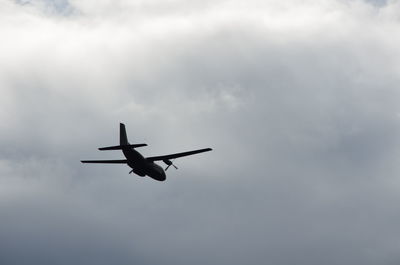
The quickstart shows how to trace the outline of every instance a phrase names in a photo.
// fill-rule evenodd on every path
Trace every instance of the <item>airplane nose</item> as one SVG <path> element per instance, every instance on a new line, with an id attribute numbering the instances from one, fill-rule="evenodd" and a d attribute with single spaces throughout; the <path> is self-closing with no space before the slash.
<path id="1" fill-rule="evenodd" d="M 152 174 L 148 176 L 158 181 L 165 181 L 166 179 L 166 174 L 163 172 L 159 172 L 156 174 Z"/>
<path id="2" fill-rule="evenodd" d="M 165 181 L 166 179 L 166 175 L 163 171 L 163 173 L 160 177 L 160 181 Z"/>

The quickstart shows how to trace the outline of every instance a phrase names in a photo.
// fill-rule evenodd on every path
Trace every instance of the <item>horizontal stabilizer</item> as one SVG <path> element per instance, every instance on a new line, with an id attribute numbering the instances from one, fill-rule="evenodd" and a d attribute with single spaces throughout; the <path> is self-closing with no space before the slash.
<path id="1" fill-rule="evenodd" d="M 130 144 L 126 145 L 121 145 L 117 146 L 103 147 L 99 148 L 99 150 L 103 151 L 108 150 L 120 150 L 128 148 L 136 148 L 140 147 L 147 146 L 147 144 Z"/>
<path id="2" fill-rule="evenodd" d="M 93 163 L 110 164 L 126 164 L 127 162 L 127 160 L 125 159 L 121 160 L 82 160 L 81 163 Z"/>

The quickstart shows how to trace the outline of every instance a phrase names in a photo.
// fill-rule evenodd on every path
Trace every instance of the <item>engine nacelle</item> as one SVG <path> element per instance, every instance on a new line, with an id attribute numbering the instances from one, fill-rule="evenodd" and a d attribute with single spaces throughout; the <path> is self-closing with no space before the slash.
<path id="1" fill-rule="evenodd" d="M 168 159 L 164 159 L 163 162 L 167 165 L 169 166 L 172 165 L 172 161 L 171 161 Z"/>

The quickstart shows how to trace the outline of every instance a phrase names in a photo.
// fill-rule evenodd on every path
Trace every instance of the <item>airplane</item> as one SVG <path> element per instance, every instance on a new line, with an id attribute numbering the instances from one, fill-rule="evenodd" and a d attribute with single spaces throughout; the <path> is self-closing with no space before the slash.
<path id="1" fill-rule="evenodd" d="M 98 149 L 102 151 L 109 150 L 121 150 L 126 158 L 127 159 L 115 160 L 82 160 L 81 163 L 94 163 L 117 164 L 126 164 L 132 169 L 129 173 L 134 173 L 142 177 L 146 176 L 146 175 L 153 179 L 160 181 L 166 181 L 166 175 L 165 173 L 171 165 L 176 169 L 178 169 L 172 162 L 170 159 L 175 159 L 180 157 L 192 155 L 204 152 L 211 151 L 211 148 L 207 148 L 172 154 L 159 156 L 147 157 L 143 157 L 135 148 L 146 146 L 148 144 L 129 144 L 127 136 L 125 126 L 123 123 L 120 123 L 120 145 L 116 146 L 104 147 Z M 154 161 L 163 161 L 167 166 L 164 170 L 161 166 L 157 165 Z"/>

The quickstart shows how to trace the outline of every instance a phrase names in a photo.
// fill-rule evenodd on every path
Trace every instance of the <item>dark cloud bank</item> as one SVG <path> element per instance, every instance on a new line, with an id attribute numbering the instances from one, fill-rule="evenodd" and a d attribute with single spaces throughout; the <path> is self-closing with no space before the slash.
<path id="1" fill-rule="evenodd" d="M 71 12 L 50 12 L 46 1 L 33 1 L 28 4 L 2 2 L 0 10 L 0 85 L 2 94 L 0 100 L 0 264 L 398 264 L 400 243 L 399 120 L 399 2 L 325 1 L 285 1 L 250 1 L 247 5 L 237 1 L 206 1 L 202 4 L 177 1 L 138 3 L 88 0 L 84 1 L 59 1 L 49 8 L 62 11 L 67 6 Z M 120 158 L 119 152 L 99 153 L 96 147 L 117 144 L 119 121 L 126 122 L 130 142 L 147 142 L 149 147 L 141 149 L 146 156 L 202 147 L 214 147 L 214 152 L 176 161 L 179 171 L 169 170 L 167 182 L 161 183 L 127 174 L 130 169 L 120 166 L 82 166 L 78 160 L 85 158 Z"/>

